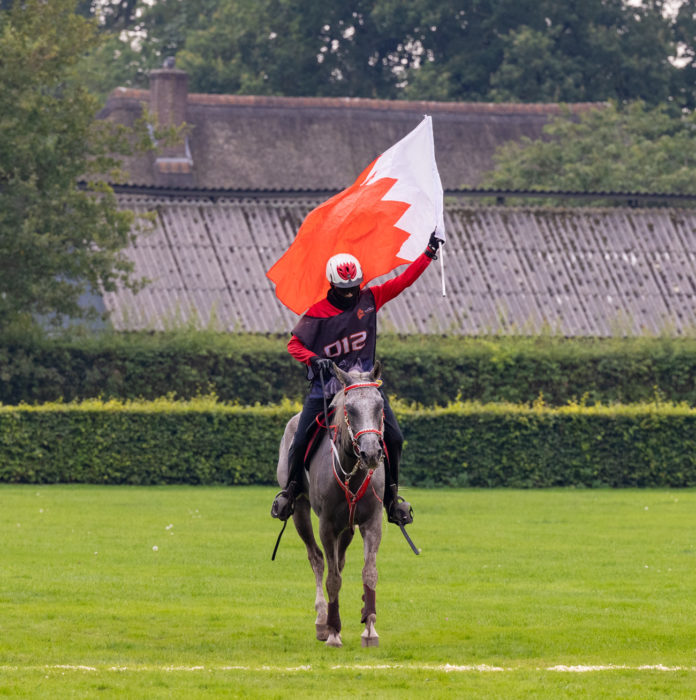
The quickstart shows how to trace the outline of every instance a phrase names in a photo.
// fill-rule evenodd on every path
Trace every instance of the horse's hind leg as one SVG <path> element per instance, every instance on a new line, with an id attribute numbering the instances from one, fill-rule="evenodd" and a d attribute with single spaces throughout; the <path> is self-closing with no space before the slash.
<path id="1" fill-rule="evenodd" d="M 361 527 L 361 532 L 364 542 L 364 565 L 362 575 L 364 592 L 363 596 L 364 606 L 362 610 L 361 622 L 365 624 L 365 628 L 361 636 L 361 642 L 363 647 L 379 646 L 379 636 L 375 628 L 376 616 L 376 588 L 378 576 L 376 564 L 376 558 L 382 535 L 381 510 L 380 508 L 379 519 L 374 518 L 367 524 Z"/>
<path id="2" fill-rule="evenodd" d="M 297 499 L 293 516 L 294 523 L 298 533 L 306 546 L 309 561 L 315 576 L 316 587 L 315 606 L 317 617 L 315 621 L 316 636 L 319 641 L 327 641 L 329 634 L 327 623 L 327 603 L 323 590 L 324 559 L 323 554 L 315 539 L 311 521 L 310 503 L 306 497 L 301 497 Z"/>

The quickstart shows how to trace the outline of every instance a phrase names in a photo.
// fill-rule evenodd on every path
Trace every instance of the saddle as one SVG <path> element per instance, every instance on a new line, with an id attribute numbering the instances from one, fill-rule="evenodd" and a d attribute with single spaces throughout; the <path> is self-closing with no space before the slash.
<path id="1" fill-rule="evenodd" d="M 324 412 L 318 414 L 315 420 L 310 426 L 307 431 L 308 440 L 304 458 L 304 467 L 308 472 L 311 459 L 316 451 L 327 428 L 334 427 L 330 424 L 327 427 L 324 421 Z M 336 412 L 336 407 L 330 407 L 328 411 L 329 424 Z"/>

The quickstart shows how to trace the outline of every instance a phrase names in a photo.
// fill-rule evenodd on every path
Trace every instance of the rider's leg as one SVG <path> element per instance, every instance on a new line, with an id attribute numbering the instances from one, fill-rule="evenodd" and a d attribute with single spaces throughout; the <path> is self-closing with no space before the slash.
<path id="1" fill-rule="evenodd" d="M 405 525 L 413 522 L 413 516 L 410 504 L 398 496 L 399 468 L 403 444 L 403 437 L 395 416 L 389 404 L 387 397 L 383 393 L 384 401 L 384 439 L 388 457 L 385 461 L 386 478 L 384 498 L 384 506 L 387 511 L 388 521 L 401 525 Z"/>
<path id="2" fill-rule="evenodd" d="M 304 457 L 309 443 L 310 429 L 319 414 L 323 412 L 323 399 L 319 399 L 307 397 L 302 410 L 294 438 L 290 447 L 288 457 L 288 478 L 285 488 L 276 495 L 271 510 L 272 517 L 277 518 L 283 521 L 287 520 L 293 513 L 295 500 L 302 490 L 303 486 L 303 479 Z"/>

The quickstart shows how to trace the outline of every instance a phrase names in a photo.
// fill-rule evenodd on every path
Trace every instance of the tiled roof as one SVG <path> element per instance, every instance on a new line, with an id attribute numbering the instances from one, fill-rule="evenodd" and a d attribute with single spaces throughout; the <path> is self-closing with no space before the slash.
<path id="1" fill-rule="evenodd" d="M 493 333 L 535 334 L 547 330 L 570 336 L 599 336 L 666 332 L 680 334 L 693 329 L 696 304 L 696 210 L 682 209 L 484 207 L 448 201 L 445 217 L 448 239 L 444 260 L 448 295 L 442 298 L 439 262 L 434 263 L 414 285 L 380 311 L 380 329 L 406 333 L 450 333 L 474 335 Z M 265 273 L 288 247 L 306 214 L 323 200 L 316 198 L 182 198 L 119 195 L 122 205 L 140 212 L 156 211 L 154 232 L 141 238 L 127 253 L 135 261 L 137 274 L 150 278 L 153 282 L 136 296 L 126 291 L 105 294 L 105 301 L 117 329 L 158 328 L 193 318 L 198 323 L 235 331 L 286 333 L 298 318 L 279 303 Z"/>
<path id="2" fill-rule="evenodd" d="M 432 115 L 436 155 L 443 184 L 446 190 L 478 185 L 484 173 L 493 167 L 492 154 L 501 143 L 526 137 L 538 139 L 550 117 L 559 113 L 563 107 L 556 104 L 472 103 L 418 101 L 394 101 L 357 98 L 326 98 L 183 94 L 184 118 L 190 129 L 188 145 L 193 166 L 189 173 L 179 175 L 184 186 L 202 189 L 342 189 L 350 185 L 369 163 L 416 127 L 425 114 Z M 100 116 L 130 125 L 140 116 L 143 103 L 156 113 L 151 91 L 117 88 L 109 98 Z M 158 170 L 153 155 L 126 160 L 127 184 L 179 186 L 175 173 Z M 568 106 L 576 112 L 599 106 L 595 102 Z"/>
<path id="3" fill-rule="evenodd" d="M 413 111 L 421 114 L 429 111 L 448 112 L 457 114 L 539 114 L 543 115 L 560 114 L 564 108 L 558 103 L 506 103 L 415 101 L 378 99 L 347 97 L 299 97 L 189 93 L 187 99 L 189 103 L 213 106 L 233 106 L 286 108 L 342 109 L 359 109 L 398 111 Z M 133 100 L 137 103 L 149 102 L 151 93 L 147 90 L 121 87 L 113 91 L 111 98 Z M 565 106 L 577 112 L 598 106 L 598 103 L 575 103 Z"/>

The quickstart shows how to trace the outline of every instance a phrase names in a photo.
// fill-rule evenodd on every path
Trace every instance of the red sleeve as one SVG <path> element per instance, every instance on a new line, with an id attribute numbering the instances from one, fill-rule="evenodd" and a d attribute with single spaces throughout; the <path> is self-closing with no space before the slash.
<path id="1" fill-rule="evenodd" d="M 316 354 L 307 349 L 295 335 L 292 335 L 291 339 L 288 344 L 288 350 L 292 357 L 301 362 L 309 366 L 310 359 Z"/>
<path id="2" fill-rule="evenodd" d="M 377 310 L 386 303 L 397 296 L 405 289 L 416 281 L 428 266 L 432 259 L 423 253 L 406 268 L 400 275 L 381 284 L 369 288 L 374 296 Z"/>

